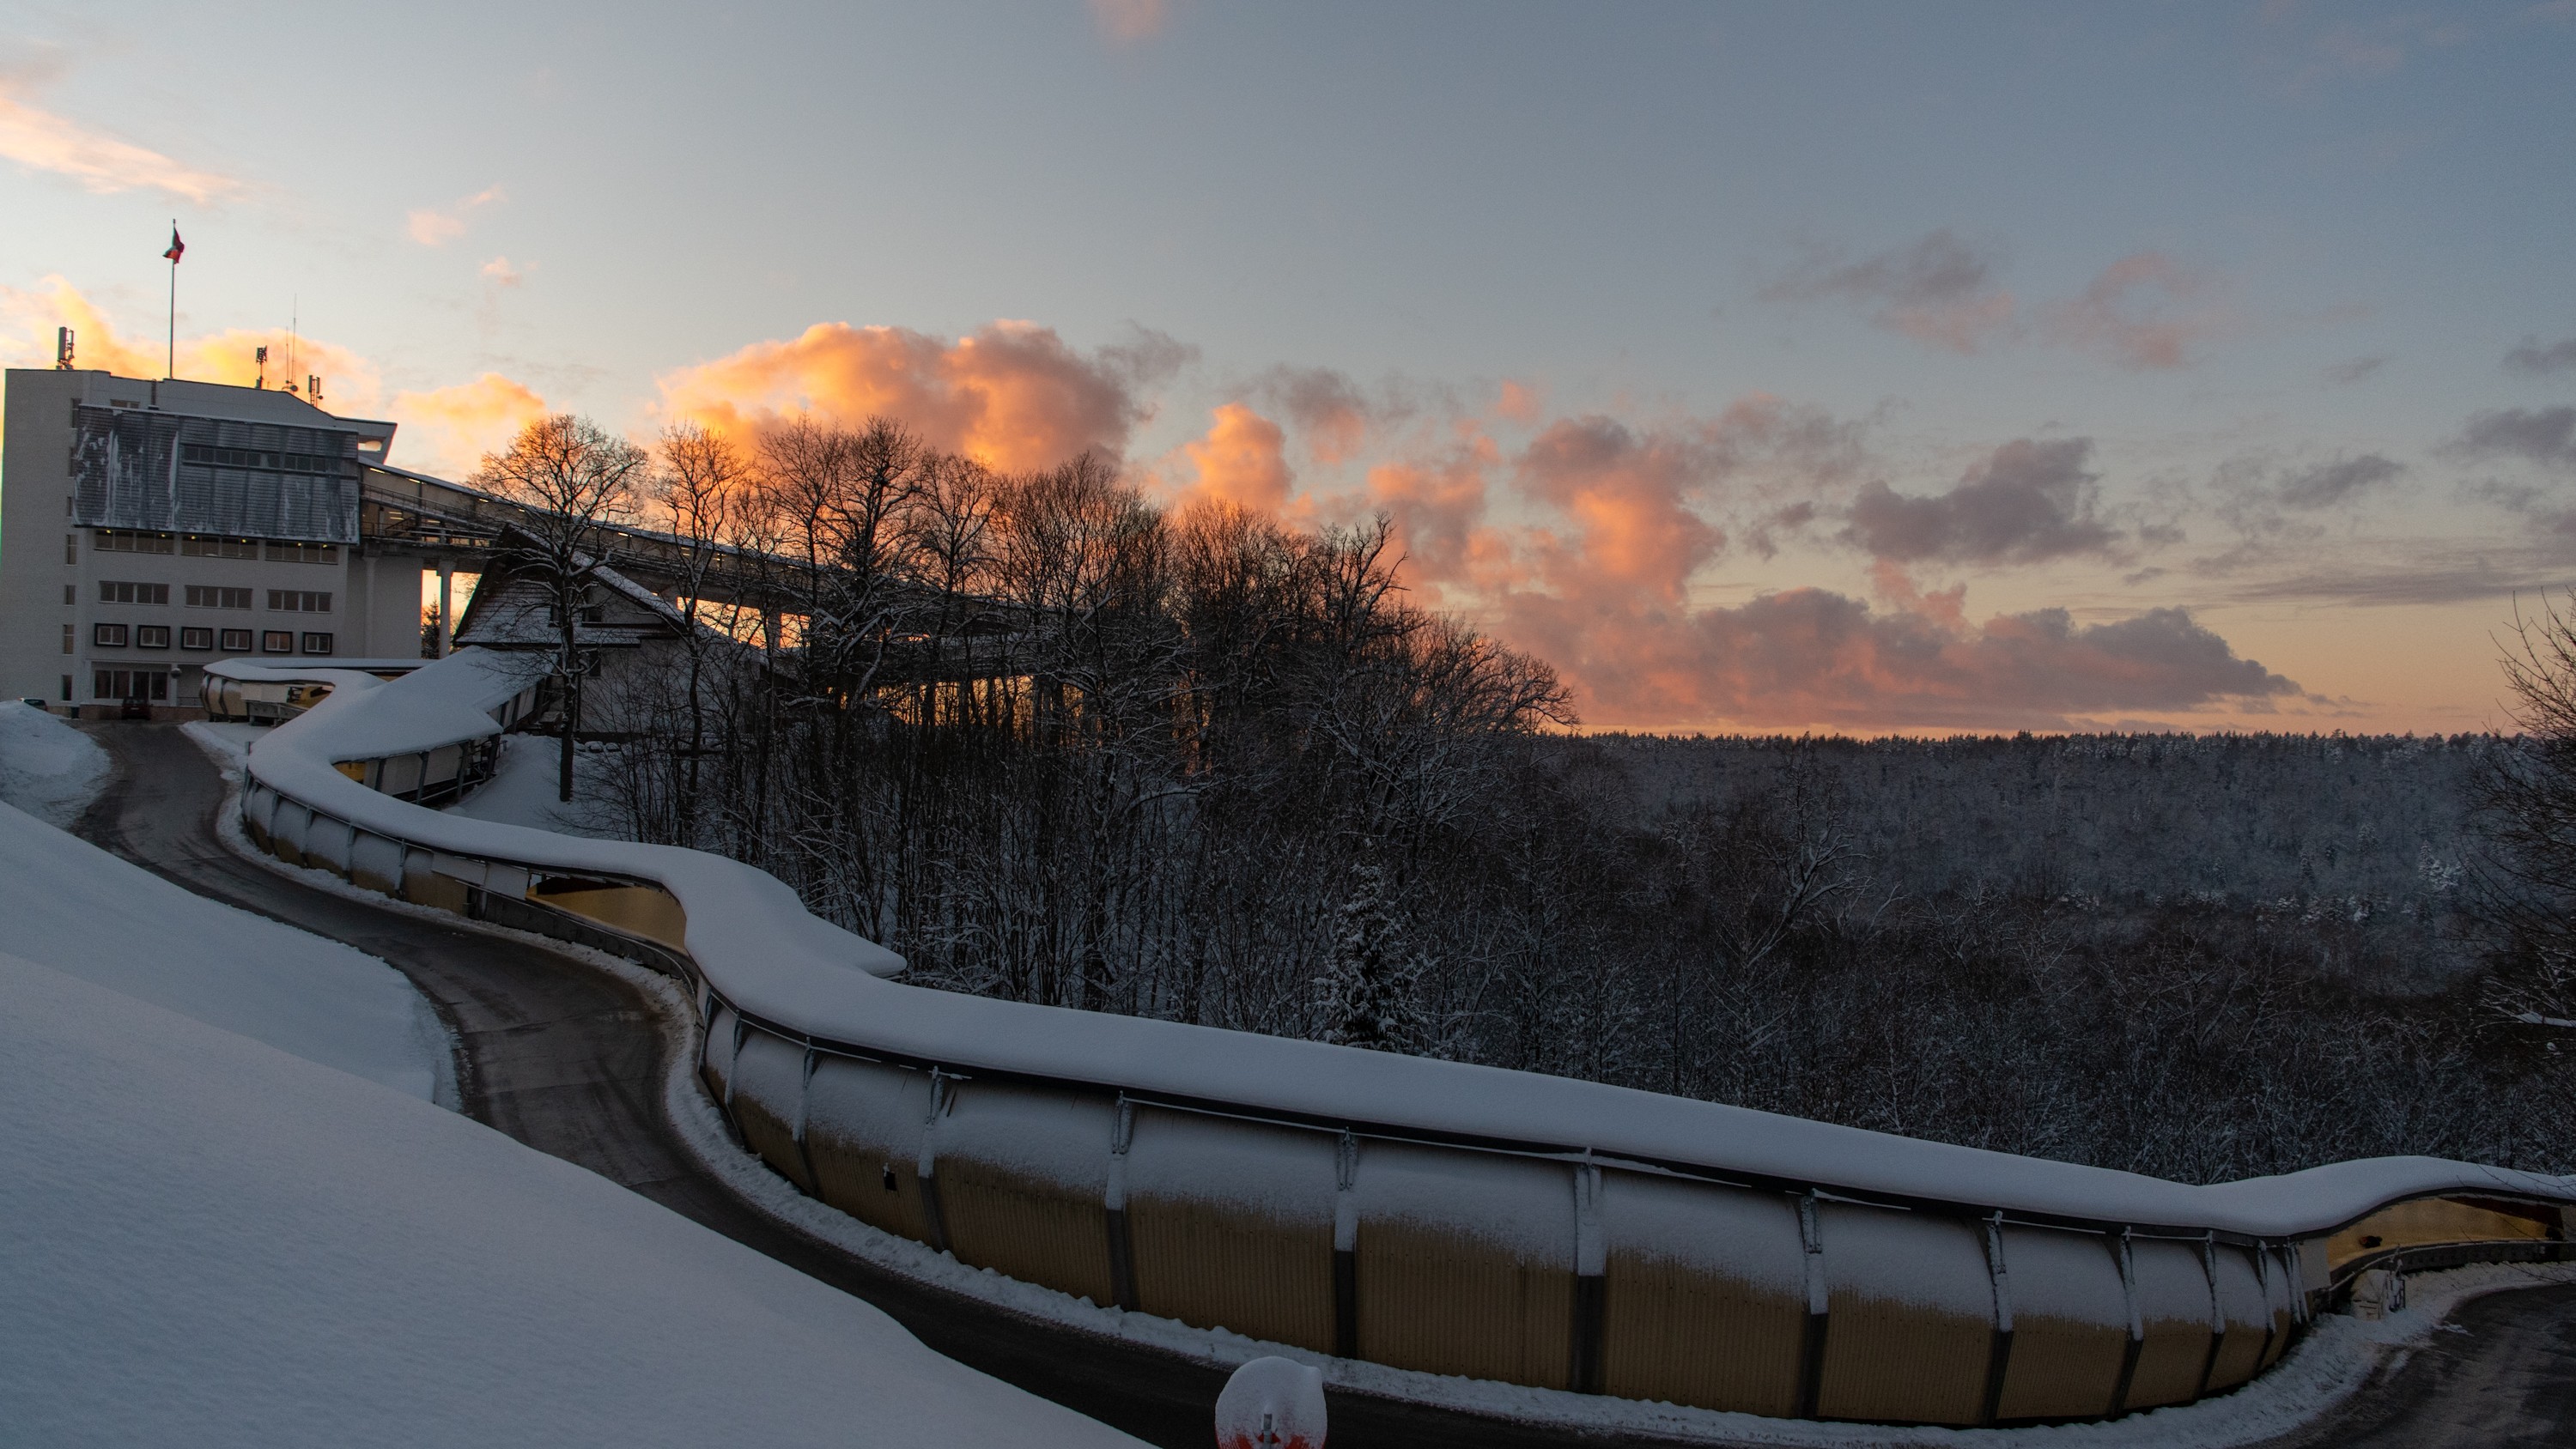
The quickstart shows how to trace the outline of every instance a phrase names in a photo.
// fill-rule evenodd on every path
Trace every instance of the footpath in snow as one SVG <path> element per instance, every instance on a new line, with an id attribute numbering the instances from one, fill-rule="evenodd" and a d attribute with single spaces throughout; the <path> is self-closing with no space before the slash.
<path id="1" fill-rule="evenodd" d="M 453 1058 L 448 1035 L 433 1010 L 406 979 L 382 961 L 339 943 L 200 897 L 28 813 L 37 807 L 66 824 L 86 806 L 110 771 L 104 751 L 71 725 L 18 702 L 0 703 L 0 874 L 0 948 L 312 1061 L 430 1100 L 454 1102 Z"/>
<path id="2" fill-rule="evenodd" d="M 224 1446 L 706 1445 L 1113 1446 L 1137 1441 L 932 1353 L 880 1312 L 586 1172 L 427 1104 L 20 958 L 0 954 L 0 1154 L 0 1213 L 12 1240 L 0 1263 L 0 1416 L 11 1443 Z"/>

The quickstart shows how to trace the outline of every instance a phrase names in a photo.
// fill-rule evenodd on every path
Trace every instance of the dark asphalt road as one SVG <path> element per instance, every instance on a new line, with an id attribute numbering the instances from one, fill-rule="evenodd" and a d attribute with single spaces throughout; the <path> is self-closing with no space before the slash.
<path id="1" fill-rule="evenodd" d="M 2495 1293 L 2460 1306 L 2431 1340 L 2381 1375 L 2345 1408 L 2303 1433 L 2278 1443 L 2277 1449 L 2559 1449 L 2576 1444 L 2576 1287 L 2553 1286 Z"/>
<path id="2" fill-rule="evenodd" d="M 464 1044 L 457 1078 L 464 1112 L 530 1146 L 597 1172 L 759 1252 L 876 1305 L 940 1353 L 1170 1449 L 1201 1449 L 1212 1442 L 1212 1409 L 1224 1375 L 1171 1355 L 1068 1331 L 875 1269 L 772 1218 L 729 1191 L 683 1148 L 662 1107 L 663 1035 L 651 1025 L 648 1003 L 631 987 L 586 963 L 522 943 L 388 911 L 305 885 L 233 854 L 213 834 L 224 791 L 218 770 L 176 726 L 117 723 L 88 728 L 118 765 L 114 782 L 78 825 L 83 836 L 198 893 L 346 943 L 392 963 L 432 1001 Z M 1336 1392 L 1331 1397 L 1331 1440 L 1338 1449 L 1537 1449 L 1547 1445 L 1650 1446 L 1668 1441 L 1584 1436 Z"/>

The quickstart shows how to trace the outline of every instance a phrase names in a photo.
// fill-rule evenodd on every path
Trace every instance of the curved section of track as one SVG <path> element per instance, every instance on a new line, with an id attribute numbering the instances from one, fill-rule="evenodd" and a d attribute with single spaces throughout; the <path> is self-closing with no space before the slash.
<path id="1" fill-rule="evenodd" d="M 225 849 L 215 831 L 227 791 L 217 767 L 176 726 L 119 724 L 90 731 L 116 761 L 116 779 L 77 827 L 86 838 L 197 893 L 341 941 L 392 963 L 430 999 L 463 1044 L 457 1075 L 462 1111 L 530 1146 L 594 1171 L 710 1228 L 883 1309 L 934 1350 L 1157 1444 L 1198 1449 L 1206 1443 L 1223 1370 L 1039 1321 L 879 1270 L 778 1221 L 734 1194 L 686 1149 L 662 1107 L 666 1034 L 650 1027 L 653 1006 L 629 984 L 571 956 L 316 889 Z M 1336 1449 L 1412 1446 L 1428 1449 L 1508 1449 L 1549 1445 L 1651 1446 L 1676 1440 L 1587 1436 L 1336 1391 L 1331 1412 Z"/>

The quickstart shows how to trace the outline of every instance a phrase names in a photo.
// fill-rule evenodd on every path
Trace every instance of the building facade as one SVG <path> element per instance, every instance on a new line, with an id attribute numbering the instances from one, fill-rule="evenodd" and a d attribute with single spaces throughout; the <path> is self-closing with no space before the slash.
<path id="1" fill-rule="evenodd" d="M 181 381 L 131 380 L 100 371 L 10 369 L 5 376 L 5 439 L 0 441 L 0 696 L 40 700 L 59 711 L 186 718 L 199 714 L 203 665 L 223 657 L 418 657 L 421 651 L 423 554 L 360 537 L 362 480 L 391 450 L 393 423 L 340 418 L 285 392 Z"/>

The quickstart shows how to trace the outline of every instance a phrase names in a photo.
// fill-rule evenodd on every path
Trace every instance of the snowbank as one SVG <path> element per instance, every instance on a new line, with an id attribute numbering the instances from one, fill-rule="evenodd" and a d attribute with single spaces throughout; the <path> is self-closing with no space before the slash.
<path id="1" fill-rule="evenodd" d="M 1494 1143 L 1681 1165 L 1746 1179 L 2077 1220 L 2284 1238 L 2323 1233 L 2398 1198 L 2463 1190 L 2557 1199 L 2576 1198 L 2576 1181 L 2416 1156 L 2351 1163 L 2211 1187 L 1931 1142 L 1587 1082 L 1150 1020 L 983 999 L 880 980 L 902 968 L 892 952 L 811 915 L 783 882 L 735 861 L 667 847 L 585 839 L 425 810 L 366 788 L 334 767 L 498 730 L 485 710 L 524 682 L 521 662 L 470 649 L 388 684 L 364 675 L 303 674 L 341 684 L 327 700 L 254 745 L 249 770 L 270 792 L 368 832 L 457 857 L 658 882 L 685 908 L 687 950 L 714 989 L 748 1015 L 806 1034 L 919 1061 L 1011 1072 L 1319 1121 L 1456 1135 Z"/>
<path id="2" fill-rule="evenodd" d="M 390 965 L 346 946 L 199 896 L 6 804 L 0 809 L 0 945 L 22 956 L 189 1017 L 420 1098 L 451 1103 L 455 1095 L 450 1038 L 428 1003 Z M 13 738 L 0 739 L 0 768 L 23 769 L 26 757 Z M 83 747 L 97 754 L 96 745 L 56 722 Z"/>
<path id="3" fill-rule="evenodd" d="M 354 949 L 198 896 L 13 808 L 0 804 L 0 918 L 7 919 L 6 945 L 18 954 L 178 1013 L 425 1100 L 453 1099 L 452 1057 L 443 1025 L 408 981 L 386 964 Z"/>
<path id="4" fill-rule="evenodd" d="M 587 750 L 576 753 L 576 798 L 569 803 L 559 801 L 559 747 L 556 740 L 514 734 L 498 741 L 499 754 L 492 777 L 459 803 L 445 807 L 445 814 L 596 839 L 616 839 L 619 834 L 598 804 L 592 766 L 595 756 Z"/>
<path id="5" fill-rule="evenodd" d="M 15 956 L 0 955 L 0 1098 L 16 1105 L 0 1117 L 0 1215 L 12 1232 L 0 1277 L 0 1418 L 13 1442 L 207 1446 L 597 1444 L 699 1446 L 751 1437 L 766 1445 L 1132 1446 L 1136 1440 L 933 1354 L 879 1312 L 598 1177 L 466 1120 Z"/>
<path id="6" fill-rule="evenodd" d="M 112 768 L 105 752 L 74 726 L 47 711 L 15 700 L 0 701 L 0 800 L 53 825 L 69 827 L 104 785 Z"/>

